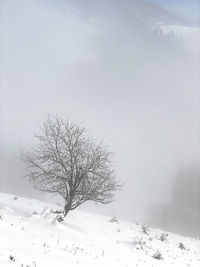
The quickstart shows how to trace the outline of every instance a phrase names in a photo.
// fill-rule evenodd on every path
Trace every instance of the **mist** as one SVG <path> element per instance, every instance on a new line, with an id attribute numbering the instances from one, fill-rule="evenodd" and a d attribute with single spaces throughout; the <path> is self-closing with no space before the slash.
<path id="1" fill-rule="evenodd" d="M 38 130 L 38 124 L 50 114 L 57 114 L 70 120 L 82 123 L 87 127 L 89 135 L 106 142 L 115 154 L 115 165 L 118 178 L 124 182 L 124 188 L 116 197 L 116 201 L 107 206 L 95 206 L 89 203 L 82 207 L 103 214 L 114 215 L 127 220 L 145 222 L 150 218 L 152 210 L 159 205 L 167 203 L 171 198 L 171 191 L 180 165 L 188 166 L 199 163 L 200 151 L 199 103 L 200 97 L 200 77 L 199 73 L 200 61 L 199 44 L 188 48 L 187 44 L 172 33 L 165 35 L 148 26 L 153 18 L 144 12 L 142 20 L 132 13 L 128 13 L 127 8 L 131 1 L 124 1 L 127 5 L 122 6 L 121 1 L 83 1 L 47 1 L 43 0 L 27 1 L 1 1 L 0 32 L 0 149 L 0 191 L 38 198 L 38 195 L 24 178 L 24 169 L 19 157 L 20 151 L 34 145 L 33 133 Z M 180 23 L 180 18 L 174 14 L 164 13 L 166 21 L 176 20 Z M 153 5 L 154 17 L 161 13 L 158 9 Z M 39 195 L 40 199 L 48 197 Z"/>

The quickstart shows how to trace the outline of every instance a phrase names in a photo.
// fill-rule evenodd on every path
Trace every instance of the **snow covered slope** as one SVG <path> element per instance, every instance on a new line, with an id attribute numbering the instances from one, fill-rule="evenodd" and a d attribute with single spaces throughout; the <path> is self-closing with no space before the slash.
<path id="1" fill-rule="evenodd" d="M 87 17 L 94 17 L 105 18 L 106 16 L 110 17 L 112 13 L 112 15 L 120 17 L 120 23 L 124 23 L 124 21 L 129 20 L 130 25 L 136 23 L 137 20 L 143 23 L 151 25 L 158 21 L 161 21 L 166 24 L 172 23 L 175 24 L 185 24 L 189 22 L 185 19 L 172 12 L 167 11 L 166 9 L 160 6 L 145 0 L 96 0 L 95 1 L 91 0 L 75 0 L 77 1 L 72 0 L 68 0 L 64 3 L 70 4 L 70 6 L 75 8 L 77 12 L 81 15 L 85 15 Z"/>
<path id="2" fill-rule="evenodd" d="M 149 229 L 146 235 L 142 230 L 141 225 L 113 219 L 107 217 L 99 216 L 78 211 L 69 214 L 69 215 L 62 224 L 57 222 L 54 215 L 49 212 L 51 208 L 59 208 L 33 199 L 29 199 L 1 193 L 0 198 L 0 266 L 37 267 L 91 266 L 121 266 L 125 267 L 142 266 L 200 266 L 200 241 L 169 233 L 165 236 L 161 230 Z M 152 257 L 159 250 L 163 259 L 155 259 Z M 180 242 L 183 244 L 182 249 L 178 247 Z"/>

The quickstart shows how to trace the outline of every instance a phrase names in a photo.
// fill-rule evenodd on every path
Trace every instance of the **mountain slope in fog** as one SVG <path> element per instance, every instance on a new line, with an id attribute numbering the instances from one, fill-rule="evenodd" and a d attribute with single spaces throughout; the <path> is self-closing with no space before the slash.
<path id="1" fill-rule="evenodd" d="M 104 0 L 88 0 L 84 1 L 80 0 L 75 1 L 69 0 L 65 2 L 70 4 L 75 7 L 82 15 L 88 15 L 92 17 L 97 17 L 95 16 L 103 17 L 110 16 L 111 13 L 115 18 L 119 17 L 130 22 L 138 21 L 147 24 L 152 24 L 160 22 L 167 24 L 184 24 L 188 22 L 172 12 L 166 10 L 160 6 L 149 2 L 144 0 L 112 0 L 108 1 Z"/>
<path id="2" fill-rule="evenodd" d="M 0 267 L 12 266 L 47 267 L 81 266 L 90 267 L 97 266 L 101 267 L 112 266 L 118 267 L 147 266 L 199 266 L 200 262 L 199 254 L 200 252 L 200 241 L 170 233 L 164 234 L 162 230 L 149 229 L 146 234 L 142 231 L 142 227 L 138 224 L 134 224 L 112 218 L 100 216 L 78 211 L 73 212 L 66 218 L 64 222 L 59 223 L 55 220 L 55 216 L 49 211 L 53 208 L 59 209 L 59 206 L 54 206 L 34 200 L 1 193 L 0 198 Z M 159 252 L 163 259 L 154 259 Z"/>

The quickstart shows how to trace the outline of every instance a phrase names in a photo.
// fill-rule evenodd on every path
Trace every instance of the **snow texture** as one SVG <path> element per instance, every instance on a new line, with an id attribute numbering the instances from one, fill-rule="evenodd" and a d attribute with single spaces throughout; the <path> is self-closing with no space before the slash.
<path id="1" fill-rule="evenodd" d="M 110 218 L 79 211 L 71 212 L 62 223 L 57 222 L 55 214 L 51 213 L 51 209 L 60 209 L 60 207 L 51 204 L 40 202 L 34 199 L 29 199 L 7 194 L 0 193 L 0 267 L 10 266 L 25 267 L 50 267 L 83 266 L 92 267 L 113 266 L 118 267 L 149 266 L 153 267 L 160 266 L 200 266 L 200 240 L 169 233 L 165 233 L 159 229 L 154 229 L 146 227 L 147 231 L 143 232 L 144 226 L 123 221 L 116 218 Z M 164 234 L 165 238 L 161 238 Z"/>

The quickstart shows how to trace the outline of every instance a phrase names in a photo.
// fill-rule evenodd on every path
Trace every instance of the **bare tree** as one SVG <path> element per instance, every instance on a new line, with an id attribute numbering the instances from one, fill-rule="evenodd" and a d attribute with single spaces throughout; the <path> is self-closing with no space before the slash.
<path id="1" fill-rule="evenodd" d="M 115 191 L 121 188 L 121 184 L 116 181 L 114 171 L 112 165 L 112 153 L 108 152 L 108 148 L 101 143 L 97 144 L 93 139 L 88 138 L 85 127 L 78 125 L 74 123 L 66 122 L 60 117 L 50 118 L 43 122 L 40 128 L 40 133 L 34 135 L 38 141 L 38 145 L 30 152 L 21 152 L 22 160 L 27 164 L 27 175 L 33 183 L 36 189 L 45 192 L 61 196 L 65 202 L 63 215 L 66 216 L 70 210 L 73 210 L 85 202 L 90 200 L 104 204 L 107 204 L 113 201 L 114 191 Z"/>

